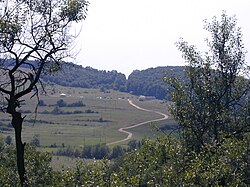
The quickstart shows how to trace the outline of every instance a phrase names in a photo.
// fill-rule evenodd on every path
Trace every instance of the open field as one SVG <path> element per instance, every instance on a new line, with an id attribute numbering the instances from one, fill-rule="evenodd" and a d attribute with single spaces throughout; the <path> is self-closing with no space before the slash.
<path id="1" fill-rule="evenodd" d="M 29 143 L 36 134 L 39 139 L 41 146 L 45 147 L 66 146 L 70 145 L 71 146 L 77 147 L 81 145 L 92 145 L 100 143 L 107 143 L 126 138 L 126 134 L 118 132 L 119 128 L 128 126 L 149 120 L 160 118 L 161 115 L 154 113 L 139 110 L 129 104 L 128 99 L 132 100 L 137 105 L 150 110 L 153 110 L 168 114 L 166 103 L 157 100 L 140 102 L 137 97 L 130 94 L 113 91 L 106 93 L 100 92 L 96 89 L 70 88 L 55 86 L 48 86 L 46 95 L 40 95 L 40 100 L 44 101 L 44 106 L 39 106 L 37 115 L 33 114 L 37 103 L 36 97 L 32 99 L 26 98 L 25 104 L 20 108 L 26 116 L 23 129 L 23 140 Z M 142 138 L 149 137 L 154 137 L 157 132 L 153 131 L 151 127 L 152 125 L 165 126 L 174 121 L 170 118 L 166 120 L 152 124 L 147 124 L 130 130 L 133 134 L 133 139 L 141 140 Z M 9 135 L 13 137 L 13 132 L 12 128 L 7 126 L 10 122 L 10 117 L 8 114 L 0 113 L 0 118 L 2 123 L 1 127 L 6 125 L 8 130 L 4 129 L 1 130 L 5 137 Z M 70 106 L 71 103 L 83 102 L 85 106 Z M 56 103 L 60 100 L 63 100 L 66 106 L 58 107 Z M 62 92 L 66 95 L 61 96 Z M 36 123 L 33 122 L 36 117 Z"/>

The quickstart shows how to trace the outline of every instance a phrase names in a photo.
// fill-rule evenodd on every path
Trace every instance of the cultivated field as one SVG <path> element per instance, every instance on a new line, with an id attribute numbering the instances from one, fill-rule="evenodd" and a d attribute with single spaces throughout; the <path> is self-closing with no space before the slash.
<path id="1" fill-rule="evenodd" d="M 167 104 L 157 100 L 140 102 L 137 97 L 130 94 L 113 91 L 105 93 L 101 92 L 97 89 L 68 88 L 57 86 L 46 86 L 47 94 L 41 94 L 39 98 L 43 103 L 44 106 L 39 106 L 35 114 L 35 110 L 37 102 L 37 98 L 32 98 L 26 97 L 25 105 L 20 108 L 26 116 L 23 129 L 23 140 L 26 142 L 30 142 L 34 136 L 37 136 L 40 141 L 40 145 L 46 150 L 55 149 L 55 147 L 67 146 L 69 145 L 75 147 L 83 145 L 92 145 L 100 143 L 108 143 L 122 139 L 127 137 L 127 135 L 118 131 L 119 128 L 128 126 L 149 120 L 160 118 L 163 116 L 155 113 L 139 110 L 129 104 L 128 99 L 132 100 L 137 105 L 150 110 L 153 110 L 168 114 L 167 108 Z M 152 130 L 152 126 L 156 125 L 160 127 L 174 124 L 170 116 L 169 119 L 152 124 L 148 124 L 128 130 L 133 133 L 133 139 L 140 140 L 144 138 L 153 138 L 158 132 Z M 0 113 L 1 131 L 5 136 L 9 135 L 13 137 L 13 130 L 10 124 L 10 117 L 8 114 Z M 58 107 L 58 101 L 62 99 L 65 105 L 66 106 Z M 81 102 L 85 106 L 71 106 L 72 104 Z M 123 142 L 122 144 L 127 144 L 127 142 Z"/>

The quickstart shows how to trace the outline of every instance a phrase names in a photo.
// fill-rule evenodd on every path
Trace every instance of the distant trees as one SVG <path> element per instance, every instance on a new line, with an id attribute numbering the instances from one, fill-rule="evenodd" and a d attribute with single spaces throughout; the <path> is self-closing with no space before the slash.
<path id="1" fill-rule="evenodd" d="M 68 50 L 74 37 L 69 32 L 70 25 L 74 22 L 78 22 L 86 18 L 86 14 L 88 2 L 84 0 L 67 0 L 63 1 L 53 0 L 36 1 L 32 0 L 28 1 L 2 0 L 0 3 L 1 8 L 0 13 L 0 94 L 2 100 L 1 109 L 10 114 L 12 118 L 12 124 L 15 130 L 15 135 L 17 154 L 17 165 L 22 187 L 26 182 L 24 162 L 24 144 L 21 138 L 22 128 L 24 117 L 16 109 L 20 107 L 24 100 L 23 96 L 30 94 L 34 96 L 39 94 L 37 85 L 40 81 L 41 74 L 49 74 L 61 68 L 62 60 L 70 55 Z"/>
<path id="2" fill-rule="evenodd" d="M 38 105 L 41 106 L 46 106 L 45 101 L 43 100 L 39 100 L 39 101 Z"/>
<path id="3" fill-rule="evenodd" d="M 84 146 L 82 150 L 78 149 L 74 149 L 71 147 L 67 147 L 66 149 L 62 149 L 58 150 L 56 154 L 61 156 L 65 156 L 82 158 L 93 159 L 93 158 L 98 159 L 109 158 L 110 152 L 110 151 L 109 147 L 104 144 L 98 144 L 96 145 L 88 145 Z"/>
<path id="4" fill-rule="evenodd" d="M 183 67 L 170 67 L 172 66 L 164 67 L 151 68 L 141 71 L 137 70 L 131 73 L 127 80 L 124 74 L 113 71 L 103 71 L 95 69 L 88 67 L 84 68 L 81 66 L 70 63 L 67 63 L 63 68 L 63 72 L 56 72 L 56 74 L 50 75 L 44 75 L 43 78 L 44 81 L 58 84 L 64 86 L 69 86 L 87 88 L 98 88 L 101 92 L 105 92 L 111 89 L 120 91 L 125 92 L 130 92 L 136 95 L 154 96 L 158 99 L 170 99 L 170 95 L 166 95 L 167 90 L 171 88 L 167 85 L 166 85 L 163 79 L 165 74 L 172 75 L 181 79 L 185 78 L 183 70 Z"/>
<path id="5" fill-rule="evenodd" d="M 36 146 L 34 147 L 39 147 L 40 146 L 40 142 L 39 135 L 37 134 L 35 135 L 34 135 L 30 143 L 32 143 L 30 144 Z"/>
<path id="6" fill-rule="evenodd" d="M 63 156 L 75 157 L 91 159 L 95 158 L 96 159 L 114 159 L 119 158 L 125 155 L 125 153 L 127 153 L 136 150 L 134 149 L 139 149 L 141 146 L 141 142 L 136 140 L 132 140 L 128 143 L 128 147 L 126 148 L 123 147 L 119 145 L 117 145 L 112 148 L 108 147 L 106 144 L 86 145 L 81 149 L 75 149 L 69 146 L 67 148 L 59 149 L 56 154 L 56 155 Z"/>
<path id="7" fill-rule="evenodd" d="M 185 79 L 184 72 L 183 73 L 184 67 L 176 67 L 166 66 L 168 67 L 163 67 L 151 68 L 144 70 L 141 71 L 137 70 L 132 72 L 129 76 L 127 82 L 127 92 L 130 92 L 136 95 L 154 96 L 158 99 L 165 99 L 169 100 L 170 99 L 170 95 L 166 94 L 169 89 L 172 89 L 166 84 L 165 83 L 163 78 L 166 74 L 170 76 L 178 77 L 178 79 Z"/>
<path id="8" fill-rule="evenodd" d="M 11 145 L 13 140 L 12 141 L 12 137 L 11 136 L 7 136 L 5 139 L 5 143 L 8 145 Z"/>
<path id="9" fill-rule="evenodd" d="M 43 75 L 43 80 L 47 82 L 50 82 L 58 84 L 64 86 L 78 87 L 87 88 L 101 88 L 104 90 L 112 89 L 121 91 L 125 91 L 126 89 L 126 79 L 125 75 L 116 71 L 107 71 L 99 70 L 92 68 L 88 67 L 84 68 L 82 66 L 73 64 L 74 63 L 67 63 L 63 68 L 63 72 L 57 72 L 56 74 L 50 75 L 49 74 Z"/>
<path id="10" fill-rule="evenodd" d="M 82 102 L 84 101 L 79 101 L 68 104 L 62 99 L 58 100 L 56 105 L 59 107 L 82 107 L 86 105 Z"/>
<path id="11" fill-rule="evenodd" d="M 60 107 L 65 107 L 66 105 L 66 101 L 65 103 L 63 99 L 61 99 L 57 101 L 57 106 Z"/>

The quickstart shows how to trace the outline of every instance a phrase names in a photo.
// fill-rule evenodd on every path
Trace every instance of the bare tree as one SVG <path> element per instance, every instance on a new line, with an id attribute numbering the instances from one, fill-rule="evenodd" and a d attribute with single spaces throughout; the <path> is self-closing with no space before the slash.
<path id="1" fill-rule="evenodd" d="M 21 105 L 24 100 L 24 96 L 31 93 L 33 96 L 38 94 L 38 89 L 37 85 L 42 82 L 40 80 L 42 74 L 52 72 L 58 70 L 62 64 L 63 59 L 69 56 L 69 51 L 72 41 L 75 37 L 70 34 L 70 28 L 74 22 L 78 22 L 85 19 L 88 3 L 86 0 L 2 0 L 0 2 L 0 83 L 1 109 L 11 115 L 12 119 L 12 124 L 15 130 L 15 137 L 17 153 L 17 164 L 21 185 L 23 187 L 26 183 L 25 169 L 24 162 L 24 151 L 25 143 L 23 143 L 21 138 L 23 121 L 25 117 L 17 110 Z"/>

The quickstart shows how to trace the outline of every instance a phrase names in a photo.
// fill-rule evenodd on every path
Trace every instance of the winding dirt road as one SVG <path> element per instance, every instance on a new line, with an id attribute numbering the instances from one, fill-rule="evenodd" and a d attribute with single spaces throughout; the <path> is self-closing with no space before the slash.
<path id="1" fill-rule="evenodd" d="M 130 129 L 140 126 L 150 123 L 164 120 L 168 119 L 168 115 L 165 114 L 160 112 L 146 109 L 140 107 L 136 105 L 130 100 L 128 99 L 129 104 L 138 109 L 141 110 L 145 111 L 150 112 L 156 113 L 161 115 L 164 117 L 156 119 L 147 121 L 133 125 L 132 126 L 124 127 L 118 129 L 119 132 L 126 133 L 127 135 L 127 137 L 121 140 L 116 141 L 108 143 L 106 144 L 109 145 L 117 144 L 123 142 L 124 142 L 131 139 L 133 135 L 134 134 L 126 130 Z"/>

